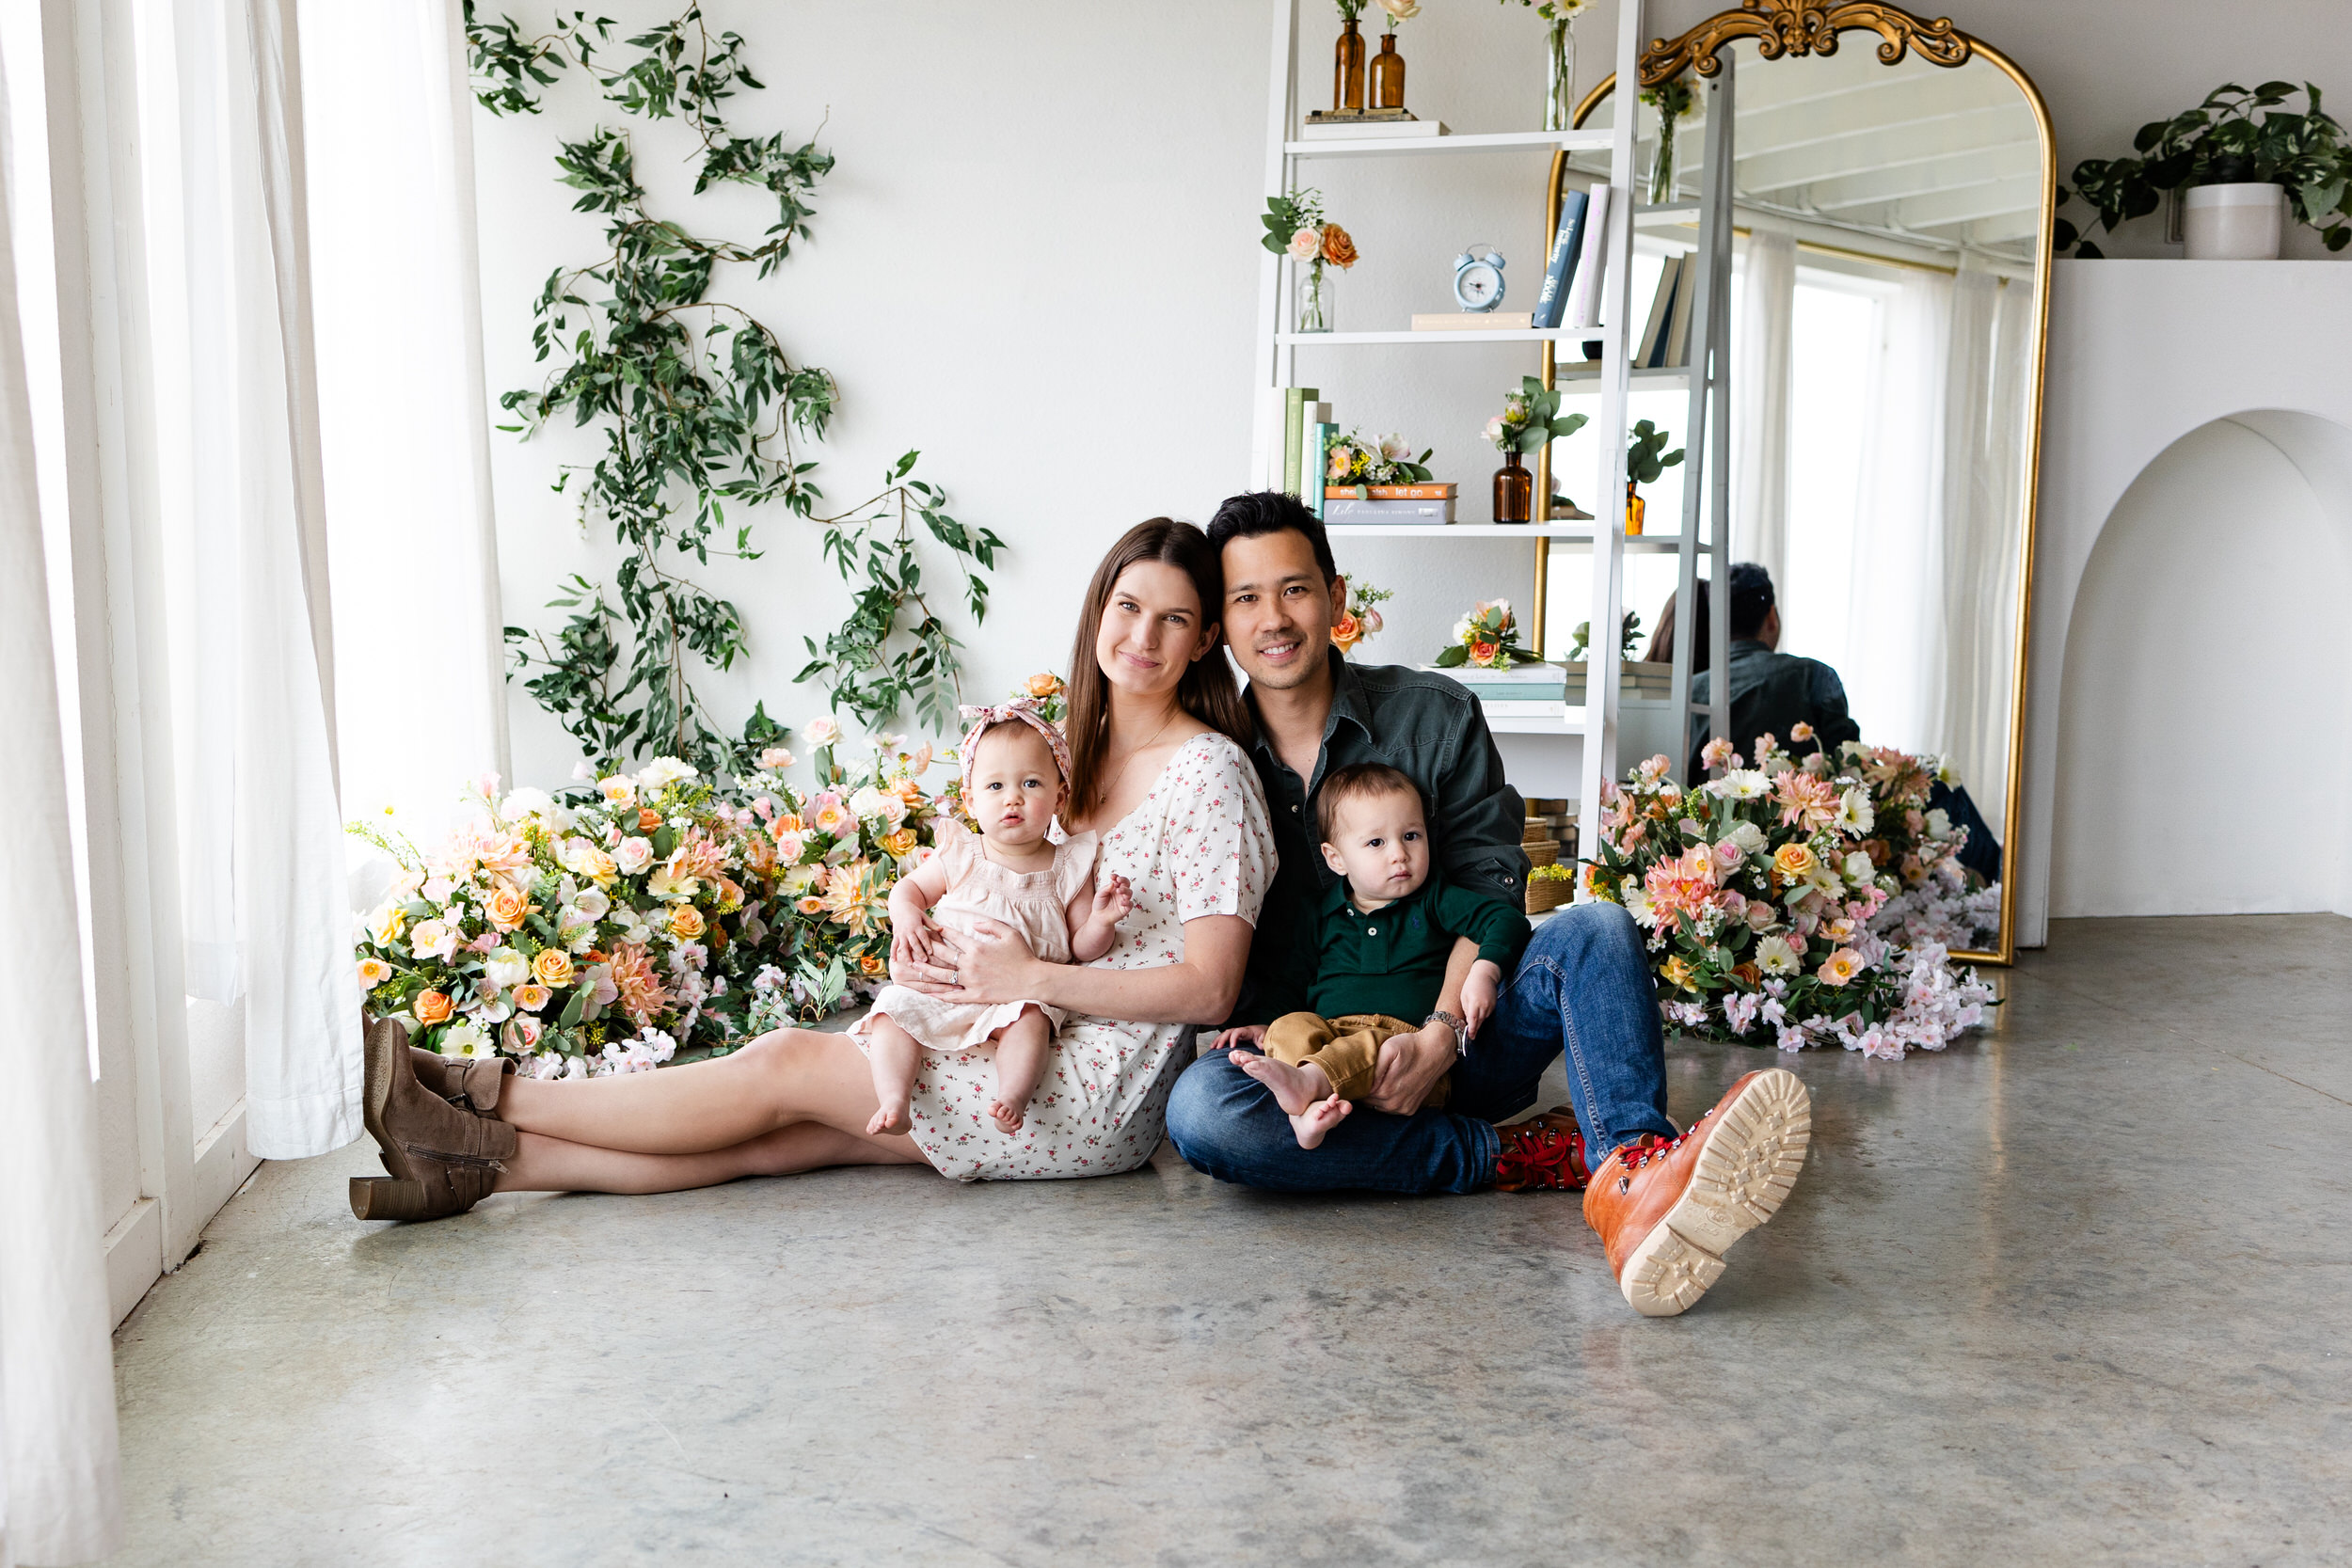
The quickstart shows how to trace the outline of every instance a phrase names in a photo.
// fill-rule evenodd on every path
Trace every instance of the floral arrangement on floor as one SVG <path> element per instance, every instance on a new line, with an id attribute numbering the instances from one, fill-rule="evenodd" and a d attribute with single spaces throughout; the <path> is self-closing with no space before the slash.
<path id="1" fill-rule="evenodd" d="M 1484 670 L 1507 670 L 1519 663 L 1541 662 L 1517 641 L 1518 634 L 1515 616 L 1506 600 L 1480 601 L 1453 628 L 1452 641 L 1431 660 L 1438 668 L 1467 668 Z"/>
<path id="2" fill-rule="evenodd" d="M 1431 483 L 1433 476 L 1426 465 L 1435 449 L 1424 449 L 1417 458 L 1409 456 L 1411 449 L 1400 433 L 1389 433 L 1370 439 L 1358 431 L 1331 444 L 1327 454 L 1327 483 L 1334 485 L 1355 484 L 1359 500 L 1369 499 L 1371 487 Z"/>
<path id="3" fill-rule="evenodd" d="M 1481 431 L 1482 438 L 1502 451 L 1529 453 L 1540 451 L 1551 441 L 1570 436 L 1589 421 L 1581 412 L 1563 416 L 1558 413 L 1561 393 L 1545 388 L 1537 377 L 1523 377 L 1521 390 L 1505 394 L 1502 413 L 1490 418 Z"/>
<path id="4" fill-rule="evenodd" d="M 362 919 L 356 961 L 368 1014 L 404 1022 L 414 1043 L 457 1057 L 513 1056 L 542 1078 L 640 1070 L 668 1060 L 682 1043 L 724 1041 L 739 1034 L 748 1003 L 745 967 L 770 936 L 772 850 L 763 853 L 753 812 L 731 803 L 683 761 L 661 757 L 636 774 L 612 773 L 571 805 L 532 787 L 499 796 L 495 774 L 474 786 L 484 815 L 428 857 L 402 835 L 358 823 L 352 830 L 389 854 L 398 867 L 386 899 Z"/>
<path id="5" fill-rule="evenodd" d="M 1892 872 L 1900 886 L 1871 923 L 1874 932 L 1915 948 L 1933 943 L 1948 948 L 1979 946 L 1999 929 L 2000 889 L 1969 873 L 1959 858 L 1968 840 L 1968 830 L 1952 824 L 1944 810 L 1928 806 L 1934 784 L 1953 782 L 1940 758 L 1917 756 L 1889 748 L 1870 748 L 1850 740 L 1841 750 L 1842 766 L 1859 777 L 1870 793 L 1876 827 L 1860 846 L 1882 872 Z M 1791 738 L 1801 743 L 1813 739 L 1808 726 L 1800 724 Z"/>
<path id="6" fill-rule="evenodd" d="M 456 1057 L 512 1056 L 538 1077 L 579 1077 L 651 1069 L 695 1046 L 720 1054 L 781 1023 L 817 1020 L 880 988 L 887 963 L 886 900 L 896 879 L 929 855 L 939 804 L 915 783 L 932 761 L 929 746 L 909 753 L 888 736 L 851 768 L 839 761 L 840 729 L 827 717 L 805 726 L 818 787 L 803 791 L 783 777 L 797 760 L 781 745 L 760 749 L 735 784 L 716 783 L 676 758 L 660 758 L 636 773 L 583 771 L 583 786 L 557 795 L 529 787 L 500 796 L 495 775 L 475 785 L 482 816 L 428 856 L 403 836 L 360 822 L 350 829 L 391 857 L 397 868 L 387 898 L 361 919 L 356 956 L 368 1015 L 403 1022 L 414 1043 Z"/>
<path id="7" fill-rule="evenodd" d="M 1367 582 L 1349 579 L 1347 600 L 1342 614 L 1330 630 L 1331 642 L 1345 656 L 1351 657 L 1355 649 L 1383 629 L 1383 621 L 1375 606 L 1393 597 L 1392 592 L 1379 589 Z"/>
<path id="8" fill-rule="evenodd" d="M 1947 858 L 1958 851 L 1901 817 L 1883 829 L 1875 800 L 1882 792 L 1897 808 L 1933 765 L 1899 752 L 1852 751 L 1841 774 L 1819 750 L 1800 763 L 1765 736 L 1751 768 L 1720 737 L 1703 750 L 1709 779 L 1687 791 L 1668 780 L 1669 760 L 1657 755 L 1604 793 L 1599 853 L 1586 863 L 1593 895 L 1622 904 L 1648 932 L 1665 1021 L 1695 1034 L 1793 1050 L 1832 1041 L 1880 1058 L 1899 1059 L 1911 1049 L 1937 1050 L 1983 1019 L 1994 993 L 1972 970 L 1955 969 L 1939 942 L 1899 947 L 1872 927 L 1904 884 L 1896 873 L 1882 870 L 1866 845 L 1878 838 L 1882 854 L 1896 854 L 1892 832 L 1907 834 L 1902 852 Z"/>

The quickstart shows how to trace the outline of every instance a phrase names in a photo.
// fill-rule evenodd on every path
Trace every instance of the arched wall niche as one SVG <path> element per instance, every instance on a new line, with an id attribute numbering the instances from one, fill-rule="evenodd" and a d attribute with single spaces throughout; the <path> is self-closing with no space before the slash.
<path id="1" fill-rule="evenodd" d="M 2345 613 L 2345 558 L 2352 548 L 2352 266 L 2340 261 L 2060 261 L 2054 264 L 2039 511 L 2030 579 L 2026 727 L 2019 833 L 2018 943 L 2042 945 L 2052 914 L 2182 913 L 2311 898 L 2310 865 L 2255 867 L 2238 889 L 2194 881 L 2182 863 L 2243 855 L 2255 792 L 2283 775 L 2338 774 L 2348 759 L 2328 737 L 2352 725 L 2335 673 L 2275 668 L 2309 659 Z M 2190 751 L 2216 751 L 2248 709 L 2279 713 L 2265 694 L 2290 683 L 2312 695 L 2298 734 L 2263 736 L 2257 752 L 2233 759 L 2239 792 L 2223 801 L 2201 796 Z M 2149 704 L 2145 725 L 2076 711 L 2078 703 L 2131 707 L 2158 655 L 2178 686 L 2215 695 L 2202 669 L 2263 657 L 2265 672 L 2221 687 L 2223 708 Z M 2314 537 L 2309 580 L 2280 586 L 2280 601 L 2304 605 L 2323 587 L 2333 609 L 2315 625 L 2291 626 L 2256 600 L 2275 563 L 2252 541 Z M 2343 863 L 2352 847 L 2334 807 L 2310 824 L 2295 853 Z M 2196 488 L 2218 507 L 2187 528 L 2166 499 Z M 2100 853 L 2145 869 L 2136 879 L 2085 862 Z M 2198 570 L 2187 583 L 2166 562 L 2181 552 Z M 2302 907 L 2352 911 L 2344 894 Z M 2265 902 L 2250 891 L 2262 883 L 2280 891 Z"/>
<path id="2" fill-rule="evenodd" d="M 2052 842 L 2050 913 L 2055 916 L 2352 911 L 2352 823 L 2342 809 L 2344 768 L 2352 761 L 2352 430 L 2315 415 L 2252 409 L 2204 423 L 2170 443 L 2133 480 L 2103 524 L 2085 562 L 2066 626 Z"/>

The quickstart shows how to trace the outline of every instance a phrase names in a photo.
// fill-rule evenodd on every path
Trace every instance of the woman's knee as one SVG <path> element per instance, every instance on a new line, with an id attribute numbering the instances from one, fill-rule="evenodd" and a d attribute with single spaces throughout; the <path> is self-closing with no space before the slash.
<path id="1" fill-rule="evenodd" d="M 792 1085 L 804 1079 L 818 1058 L 833 1047 L 833 1037 L 818 1032 L 787 1027 L 755 1037 L 731 1057 L 757 1085 L 764 1101 L 781 1104 Z"/>

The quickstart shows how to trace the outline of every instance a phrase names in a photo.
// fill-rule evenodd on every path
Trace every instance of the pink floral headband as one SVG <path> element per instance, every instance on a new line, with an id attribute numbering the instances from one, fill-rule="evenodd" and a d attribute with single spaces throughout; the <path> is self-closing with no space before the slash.
<path id="1" fill-rule="evenodd" d="M 1073 764 L 1067 740 L 1059 727 L 1044 717 L 1035 699 L 1020 698 L 997 705 L 961 705 L 960 716 L 970 723 L 959 748 L 963 793 L 968 800 L 973 787 L 973 773 L 977 743 L 986 731 L 998 724 L 1012 721 L 1025 722 L 1044 737 L 1067 790 L 1072 781 Z"/>

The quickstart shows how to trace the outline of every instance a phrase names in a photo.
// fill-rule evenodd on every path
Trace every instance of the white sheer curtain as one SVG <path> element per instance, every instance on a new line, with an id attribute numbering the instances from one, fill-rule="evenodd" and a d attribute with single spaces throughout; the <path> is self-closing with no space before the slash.
<path id="1" fill-rule="evenodd" d="M 1793 236 L 1756 226 L 1748 238 L 1735 326 L 1731 427 L 1733 450 L 1733 561 L 1761 562 L 1778 582 L 1786 578 L 1788 561 L 1790 428 L 1791 343 L 1797 252 Z"/>
<path id="2" fill-rule="evenodd" d="M 117 1444 L 92 1080 L 85 1036 L 83 960 L 47 578 L 11 241 L 17 199 L 7 147 L 0 145 L 0 731 L 10 738 L 14 827 L 0 839 L 0 952 L 9 956 L 11 1008 L 0 1037 L 0 1566 L 94 1561 L 122 1544 Z M 0 140 L 8 135 L 5 103 L 0 103 Z"/>
<path id="3" fill-rule="evenodd" d="M 2017 521 L 2022 506 L 2026 387 L 2033 289 L 1980 271 L 1963 271 L 1954 281 L 1946 436 L 1942 562 L 1946 686 L 1933 744 L 1947 756 L 1995 833 L 2004 833 L 2012 688 L 2018 562 Z"/>
<path id="4" fill-rule="evenodd" d="M 153 150 L 176 145 L 176 163 L 151 154 L 148 167 L 179 175 L 149 185 L 150 304 L 156 328 L 156 406 L 167 610 L 174 649 L 173 738 L 189 992 L 221 1002 L 243 997 L 246 1147 L 264 1159 L 322 1154 L 359 1135 L 358 996 L 352 968 L 335 767 L 326 545 L 306 252 L 299 71 L 291 0 L 221 0 L 140 13 L 144 127 Z"/>
<path id="5" fill-rule="evenodd" d="M 1881 310 L 1879 360 L 1865 434 L 1849 593 L 1849 645 L 1859 655 L 1839 667 L 1852 712 L 1868 742 L 1932 751 L 1942 715 L 1945 654 L 1944 570 L 1944 467 L 1952 281 L 1939 273 L 1905 271 Z"/>
<path id="6" fill-rule="evenodd" d="M 409 0 L 397 7 L 303 0 L 300 14 L 306 79 L 334 87 L 307 93 L 303 109 L 310 170 L 310 220 L 333 593 L 342 801 L 348 818 L 396 808 L 395 822 L 423 841 L 456 824 L 460 785 L 485 771 L 507 772 L 502 634 L 490 495 L 467 77 L 459 0 Z M 429 744 L 414 722 L 429 712 Z"/>

